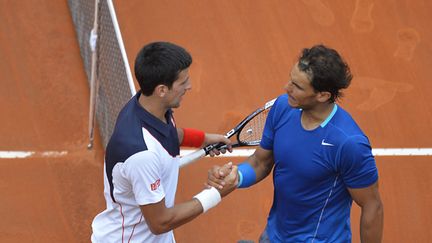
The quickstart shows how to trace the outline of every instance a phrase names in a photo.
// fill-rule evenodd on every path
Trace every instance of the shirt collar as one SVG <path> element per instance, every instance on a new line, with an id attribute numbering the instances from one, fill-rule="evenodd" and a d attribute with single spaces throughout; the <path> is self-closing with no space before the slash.
<path id="1" fill-rule="evenodd" d="M 332 111 L 329 115 L 320 125 L 321 127 L 325 127 L 330 121 L 335 114 L 337 110 L 337 106 L 338 108 L 337 104 L 334 104 L 333 110 Z"/>
<path id="2" fill-rule="evenodd" d="M 133 97 L 134 101 L 134 105 L 135 109 L 134 109 L 138 117 L 144 126 L 144 124 L 145 124 L 152 127 L 153 128 L 162 134 L 166 137 L 168 137 L 170 132 L 170 128 L 171 130 L 174 125 L 172 119 L 172 115 L 173 111 L 170 109 L 165 113 L 165 117 L 168 123 L 165 123 L 146 110 L 139 102 L 139 98 L 141 94 L 141 92 L 139 92 Z"/>

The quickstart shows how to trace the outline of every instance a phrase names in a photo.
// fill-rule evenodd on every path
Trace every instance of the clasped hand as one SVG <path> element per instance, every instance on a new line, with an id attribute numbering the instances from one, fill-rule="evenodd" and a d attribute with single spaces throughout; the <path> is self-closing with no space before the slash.
<path id="1" fill-rule="evenodd" d="M 238 180 L 238 173 L 237 166 L 233 165 L 232 162 L 227 163 L 222 166 L 213 166 L 208 172 L 208 179 L 206 183 L 207 187 L 215 187 L 220 193 L 222 197 L 224 197 L 237 188 Z"/>

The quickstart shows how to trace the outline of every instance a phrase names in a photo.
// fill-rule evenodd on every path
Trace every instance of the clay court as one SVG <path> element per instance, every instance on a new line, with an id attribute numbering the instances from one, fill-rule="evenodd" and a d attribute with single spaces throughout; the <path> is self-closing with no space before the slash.
<path id="1" fill-rule="evenodd" d="M 175 42 L 187 48 L 195 59 L 190 70 L 194 89 L 186 95 L 181 108 L 174 112 L 178 126 L 193 127 L 212 132 L 223 133 L 258 106 L 282 93 L 291 66 L 302 48 L 318 43 L 323 43 L 337 49 L 350 64 L 354 77 L 351 87 L 346 92 L 340 105 L 350 112 L 369 137 L 374 148 L 432 148 L 432 81 L 432 41 L 431 22 L 432 2 L 424 0 L 362 0 L 350 1 L 304 0 L 298 1 L 266 0 L 221 0 L 153 1 L 130 0 L 114 2 L 129 61 L 132 65 L 137 51 L 146 43 L 158 40 Z M 0 0 L 0 70 L 2 74 L 0 96 L 0 192 L 0 242 L 89 242 L 93 217 L 106 207 L 103 196 L 103 147 L 97 131 L 94 150 L 87 150 L 88 134 L 89 87 L 67 1 L 16 1 Z M 380 190 L 385 209 L 384 242 L 432 242 L 432 193 L 432 155 L 400 156 L 376 156 L 380 179 Z M 195 242 L 230 243 L 242 239 L 256 241 L 264 227 L 272 200 L 273 186 L 269 176 L 264 182 L 246 190 L 239 190 L 230 195 L 218 206 L 196 220 L 175 230 L 177 243 Z M 228 161 L 240 162 L 243 158 L 229 158 L 206 158 L 181 170 L 176 200 L 180 202 L 190 198 L 203 188 L 211 164 L 222 164 Z M 359 242 L 359 209 L 354 205 L 352 216 L 353 242 Z M 10 151 L 19 151 L 16 156 L 10 156 Z"/>

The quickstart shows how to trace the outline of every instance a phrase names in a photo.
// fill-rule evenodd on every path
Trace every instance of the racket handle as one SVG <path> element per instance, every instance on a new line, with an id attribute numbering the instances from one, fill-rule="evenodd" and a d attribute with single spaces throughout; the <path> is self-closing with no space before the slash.
<path id="1" fill-rule="evenodd" d="M 200 149 L 200 150 L 195 151 L 180 158 L 179 166 L 180 168 L 185 166 L 201 158 L 206 156 L 206 152 L 204 149 Z"/>
<path id="2" fill-rule="evenodd" d="M 204 150 L 206 155 L 207 155 L 214 149 L 220 150 L 222 149 L 226 149 L 227 147 L 228 146 L 224 143 L 221 142 L 216 144 L 211 144 L 205 147 Z"/>
<path id="3" fill-rule="evenodd" d="M 204 157 L 209 154 L 211 150 L 216 149 L 220 150 L 222 149 L 226 149 L 227 147 L 227 145 L 223 143 L 216 143 L 218 144 L 213 144 L 209 145 L 202 149 L 198 150 L 195 151 L 180 158 L 179 167 L 181 168 L 199 159 Z M 232 147 L 237 147 L 240 145 L 236 144 L 233 144 Z"/>
<path id="4" fill-rule="evenodd" d="M 218 150 L 227 149 L 228 146 L 226 144 L 222 144 L 221 146 L 216 147 Z M 238 143 L 233 143 L 235 144 L 231 144 L 231 148 L 235 148 L 243 146 L 246 146 Z"/>

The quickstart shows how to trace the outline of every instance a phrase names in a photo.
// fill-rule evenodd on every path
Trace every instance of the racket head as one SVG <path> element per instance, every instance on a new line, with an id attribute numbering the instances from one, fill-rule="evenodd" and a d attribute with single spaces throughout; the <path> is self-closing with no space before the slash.
<path id="1" fill-rule="evenodd" d="M 246 123 L 245 123 L 243 127 L 238 131 L 237 136 L 238 143 L 242 145 L 253 146 L 259 145 L 261 141 L 264 128 L 269 110 L 270 109 L 264 109 Z"/>
<path id="2" fill-rule="evenodd" d="M 228 138 L 230 138 L 236 135 L 236 139 L 237 141 L 232 144 L 233 148 L 237 147 L 246 146 L 256 146 L 260 144 L 267 116 L 276 99 L 267 102 L 264 106 L 259 108 L 249 115 L 244 119 L 234 128 L 229 131 L 225 136 Z M 217 144 L 211 144 L 204 148 L 207 155 L 211 150 L 215 149 L 224 149 L 228 147 L 224 144 L 221 143 Z"/>
<path id="3" fill-rule="evenodd" d="M 259 109 L 246 119 L 246 121 L 238 131 L 237 134 L 237 141 L 240 146 L 256 146 L 260 144 L 262 137 L 263 132 L 268 114 L 275 101 L 275 98 L 265 104 L 265 106 Z"/>

